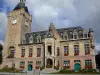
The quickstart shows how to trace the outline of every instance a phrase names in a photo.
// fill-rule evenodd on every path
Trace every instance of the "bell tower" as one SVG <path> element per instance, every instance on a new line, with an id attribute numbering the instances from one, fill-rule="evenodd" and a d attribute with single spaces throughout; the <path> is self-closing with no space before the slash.
<path id="1" fill-rule="evenodd" d="M 18 45 L 22 43 L 23 41 L 24 39 L 25 41 L 24 35 L 25 37 L 25 33 L 27 33 L 31 32 L 31 28 L 32 16 L 29 14 L 27 6 L 25 6 L 25 1 L 27 0 L 20 0 L 20 1 L 17 5 L 13 10 L 14 11 L 9 12 L 8 17 L 8 22 L 6 35 L 5 39 L 4 52 L 4 58 L 11 58 L 16 57 L 16 58 L 21 56 L 18 54 L 22 54 L 18 52 L 20 52 L 20 49 Z"/>

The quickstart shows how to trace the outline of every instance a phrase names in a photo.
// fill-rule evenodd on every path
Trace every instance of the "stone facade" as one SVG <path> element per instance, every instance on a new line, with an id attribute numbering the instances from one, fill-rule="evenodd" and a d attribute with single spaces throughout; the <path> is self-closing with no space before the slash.
<path id="1" fill-rule="evenodd" d="M 65 67 L 66 68 L 70 69 L 74 69 L 77 67 L 81 67 L 81 69 L 87 68 L 91 68 L 96 69 L 95 58 L 94 47 L 94 43 L 93 30 L 91 29 L 87 30 L 81 27 L 77 27 L 65 28 L 57 29 L 55 28 L 53 23 L 51 23 L 49 29 L 45 31 L 33 32 L 31 32 L 31 28 L 32 16 L 30 15 L 23 2 L 20 2 L 13 11 L 9 12 L 8 17 L 8 22 L 6 36 L 4 50 L 3 65 L 2 63 L 1 68 L 5 66 L 11 67 L 14 66 L 15 68 L 22 69 L 32 70 L 32 68 L 35 68 L 41 66 L 41 67 L 44 66 L 45 68 L 50 67 L 54 68 L 52 67 L 56 66 L 59 67 L 61 69 Z M 23 7 L 21 7 L 21 3 L 22 3 Z"/>

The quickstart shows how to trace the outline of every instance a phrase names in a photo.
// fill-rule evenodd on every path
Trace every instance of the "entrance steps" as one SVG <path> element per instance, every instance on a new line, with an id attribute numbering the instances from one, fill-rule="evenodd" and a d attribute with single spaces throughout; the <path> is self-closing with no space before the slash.
<path id="1" fill-rule="evenodd" d="M 52 68 L 46 68 L 42 70 L 41 73 L 51 73 L 58 72 L 56 69 Z"/>

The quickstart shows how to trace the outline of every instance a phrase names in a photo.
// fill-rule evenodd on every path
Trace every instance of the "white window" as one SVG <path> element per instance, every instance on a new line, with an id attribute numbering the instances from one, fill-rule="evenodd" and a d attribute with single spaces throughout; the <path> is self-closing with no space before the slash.
<path id="1" fill-rule="evenodd" d="M 29 43 L 33 43 L 33 40 L 31 36 L 29 39 Z"/>

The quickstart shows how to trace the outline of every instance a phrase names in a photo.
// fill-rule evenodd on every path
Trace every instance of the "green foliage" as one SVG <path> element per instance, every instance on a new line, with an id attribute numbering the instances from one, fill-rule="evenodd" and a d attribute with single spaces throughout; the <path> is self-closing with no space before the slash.
<path id="1" fill-rule="evenodd" d="M 46 68 L 52 68 L 54 66 L 50 65 L 47 65 Z"/>
<path id="2" fill-rule="evenodd" d="M 46 67 L 43 66 L 39 68 L 41 69 L 39 70 L 42 70 Z"/>
<path id="3" fill-rule="evenodd" d="M 66 73 L 67 70 L 65 68 L 63 69 L 62 69 L 58 72 L 62 73 Z"/>
<path id="4" fill-rule="evenodd" d="M 96 70 L 94 69 L 83 69 L 79 71 L 82 72 L 86 72 L 84 73 L 91 72 L 96 72 Z"/>
<path id="5" fill-rule="evenodd" d="M 59 67 L 58 66 L 54 66 L 54 69 L 59 70 Z"/>
<path id="6" fill-rule="evenodd" d="M 2 53 L 3 47 L 0 43 L 0 64 L 2 64 Z"/>
<path id="7" fill-rule="evenodd" d="M 96 70 L 94 69 L 81 69 L 83 70 L 80 69 L 77 73 L 96 73 Z M 65 68 L 61 69 L 58 73 L 76 73 L 74 70 L 69 70 Z"/>
<path id="8" fill-rule="evenodd" d="M 0 43 L 0 51 L 4 50 L 3 49 L 3 47 Z"/>
<path id="9" fill-rule="evenodd" d="M 21 72 L 21 71 L 13 67 L 14 68 L 8 68 L 8 66 L 3 67 L 1 70 L 0 68 L 0 72 L 17 72 L 17 73 Z"/>

